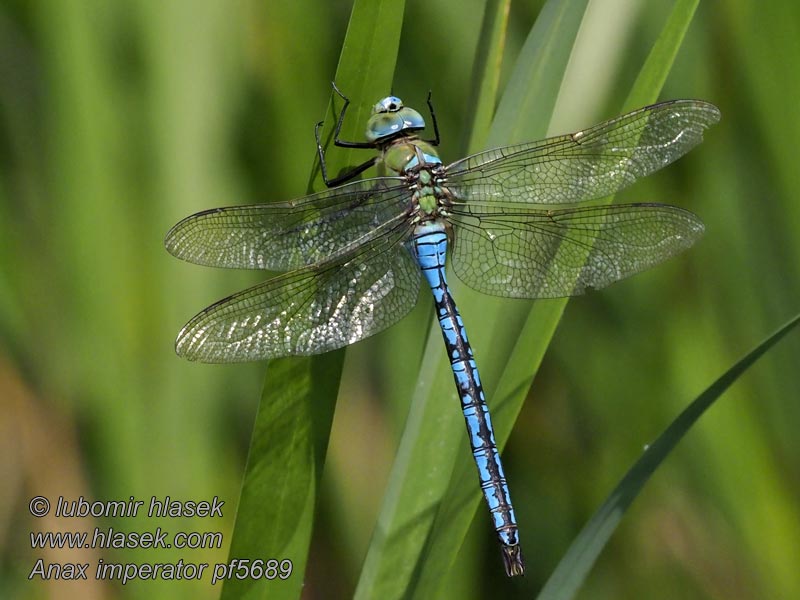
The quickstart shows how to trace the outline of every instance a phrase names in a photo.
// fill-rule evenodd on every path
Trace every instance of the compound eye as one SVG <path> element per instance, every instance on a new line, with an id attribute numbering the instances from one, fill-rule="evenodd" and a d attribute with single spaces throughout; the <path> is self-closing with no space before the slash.
<path id="1" fill-rule="evenodd" d="M 403 104 L 402 100 L 394 96 L 389 96 L 378 102 L 373 109 L 373 113 L 375 114 L 379 113 L 396 112 L 403 108 Z"/>

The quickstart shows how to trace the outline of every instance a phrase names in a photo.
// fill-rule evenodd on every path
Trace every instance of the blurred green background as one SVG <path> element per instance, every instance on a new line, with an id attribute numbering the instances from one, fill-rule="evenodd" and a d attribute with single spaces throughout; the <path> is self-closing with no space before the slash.
<path id="1" fill-rule="evenodd" d="M 207 576 L 200 582 L 69 583 L 26 580 L 37 558 L 50 562 L 225 562 L 264 365 L 193 365 L 173 355 L 173 337 L 188 317 L 216 299 L 264 278 L 261 274 L 217 271 L 180 263 L 163 251 L 163 235 L 181 217 L 205 208 L 303 196 L 315 158 L 313 124 L 324 116 L 351 5 L 348 1 L 102 0 L 6 0 L 0 3 L 0 379 L 2 492 L 0 496 L 0 596 L 7 598 L 216 598 Z M 702 3 L 661 98 L 699 97 L 719 105 L 724 119 L 688 157 L 620 195 L 622 201 L 663 201 L 692 209 L 707 223 L 706 237 L 686 255 L 605 291 L 571 301 L 504 454 L 527 554 L 525 580 L 506 582 L 482 509 L 457 566 L 453 597 L 534 596 L 578 531 L 643 449 L 706 385 L 799 308 L 800 176 L 792 140 L 800 139 L 800 6 L 795 1 Z M 800 405 L 799 340 L 794 335 L 772 352 L 711 410 L 653 479 L 630 511 L 586 583 L 581 598 L 800 598 Z M 396 328 L 348 350 L 303 597 L 344 598 L 351 594 L 366 550 L 415 382 L 393 380 L 390 368 L 427 330 L 427 300 Z M 428 88 L 434 91 L 445 162 L 462 157 L 472 69 L 483 6 L 481 0 L 408 0 L 393 92 L 412 105 L 423 105 Z M 555 133 L 581 128 L 616 115 L 670 8 L 670 3 L 639 0 L 592 0 L 568 74 L 586 93 L 558 99 Z M 33 519 L 27 509 L 31 496 L 121 500 L 160 497 L 225 501 L 224 519 Z M 222 531 L 223 548 L 199 550 L 32 551 L 29 531 L 90 529 L 96 525 L 126 531 Z M 504 68 L 506 73 L 543 3 L 513 2 Z"/>

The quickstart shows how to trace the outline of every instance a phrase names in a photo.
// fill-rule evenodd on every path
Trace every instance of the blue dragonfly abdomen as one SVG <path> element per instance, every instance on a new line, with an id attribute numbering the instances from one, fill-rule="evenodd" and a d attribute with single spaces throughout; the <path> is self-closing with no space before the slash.
<path id="1" fill-rule="evenodd" d="M 416 304 L 422 274 L 431 290 L 459 396 L 480 481 L 502 549 L 507 575 L 523 574 L 517 527 L 476 364 L 461 317 L 446 282 L 445 268 L 449 237 L 456 240 L 449 253 L 453 272 L 468 286 L 486 294 L 517 298 L 551 298 L 578 295 L 590 288 L 599 288 L 649 268 L 690 247 L 703 234 L 703 224 L 694 214 L 673 206 L 652 203 L 575 205 L 611 195 L 681 157 L 702 140 L 704 130 L 721 118 L 717 107 L 699 100 L 674 100 L 645 107 L 582 131 L 538 141 L 484 151 L 444 166 L 435 151 L 440 136 L 429 97 L 435 140 L 422 140 L 417 133 L 426 127 L 422 116 L 392 95 L 377 103 L 365 131 L 366 142 L 346 142 L 338 138 L 349 100 L 345 101 L 333 134 L 336 146 L 378 150 L 377 155 L 346 173 L 329 179 L 319 136 L 317 142 L 323 178 L 331 189 L 287 202 L 215 209 L 189 216 L 170 229 L 165 242 L 170 253 L 189 262 L 220 267 L 277 270 L 286 272 L 213 304 L 193 317 L 178 334 L 175 351 L 188 359 L 209 362 L 234 362 L 321 353 L 355 343 L 396 323 Z M 345 183 L 375 165 L 379 177 Z"/>
<path id="2" fill-rule="evenodd" d="M 436 314 L 443 336 L 467 428 L 471 450 L 478 469 L 480 486 L 492 517 L 494 527 L 500 542 L 506 570 L 509 575 L 523 574 L 524 566 L 519 541 L 518 529 L 500 456 L 496 446 L 489 410 L 481 383 L 476 362 L 460 315 L 447 284 L 445 269 L 447 249 L 447 235 L 445 225 L 442 221 L 431 221 L 415 227 L 412 240 L 412 248 L 423 275 L 433 292 Z"/>
<path id="3" fill-rule="evenodd" d="M 415 224 L 408 246 L 433 294 L 437 319 L 441 329 L 466 425 L 471 449 L 478 471 L 480 486 L 491 515 L 501 547 L 506 571 L 510 576 L 523 574 L 524 568 L 517 525 L 501 460 L 496 444 L 489 411 L 473 354 L 463 322 L 447 284 L 446 267 L 448 232 L 447 209 L 454 203 L 443 179 L 443 165 L 431 142 L 422 140 L 406 131 L 424 127 L 424 122 L 417 112 L 404 107 L 399 99 L 390 96 L 376 106 L 376 111 L 367 127 L 367 137 L 384 142 L 378 162 L 378 171 L 404 177 L 412 193 L 410 210 L 411 222 Z"/>

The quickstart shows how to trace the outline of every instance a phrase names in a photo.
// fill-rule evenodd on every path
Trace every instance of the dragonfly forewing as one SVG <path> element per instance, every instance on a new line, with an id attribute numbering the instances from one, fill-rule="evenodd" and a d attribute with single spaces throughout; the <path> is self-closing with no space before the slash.
<path id="1" fill-rule="evenodd" d="M 220 208 L 201 212 L 183 219 L 168 232 L 165 243 L 167 250 L 178 258 L 206 266 L 286 271 L 328 260 L 347 253 L 353 247 L 365 242 L 371 233 L 409 208 L 411 191 L 400 185 L 403 179 L 386 177 L 364 180 L 288 202 Z"/>
<path id="2" fill-rule="evenodd" d="M 648 106 L 582 131 L 530 143 L 493 149 L 475 154 L 447 166 L 447 187 L 461 201 L 499 202 L 537 204 L 560 204 L 577 203 L 610 195 L 630 185 L 637 179 L 664 167 L 682 156 L 702 141 L 703 130 L 720 120 L 719 110 L 713 105 L 699 100 L 675 100 Z"/>
<path id="3" fill-rule="evenodd" d="M 703 224 L 693 213 L 673 206 L 653 204 L 603 205 L 547 211 L 517 207 L 512 209 L 491 205 L 470 204 L 453 210 L 452 220 L 457 229 L 452 258 L 453 270 L 464 283 L 481 292 L 497 296 L 521 298 L 552 298 L 579 295 L 589 288 L 601 288 L 660 263 L 691 246 L 703 234 Z"/>

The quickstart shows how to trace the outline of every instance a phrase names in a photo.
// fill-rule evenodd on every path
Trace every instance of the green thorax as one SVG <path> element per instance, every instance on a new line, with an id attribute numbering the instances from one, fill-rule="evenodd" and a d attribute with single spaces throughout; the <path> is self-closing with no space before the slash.
<path id="1" fill-rule="evenodd" d="M 415 136 L 404 136 L 393 141 L 382 149 L 382 154 L 378 164 L 379 175 L 386 176 L 395 176 L 400 175 L 413 168 L 418 166 L 442 164 L 437 153 L 431 144 Z"/>

